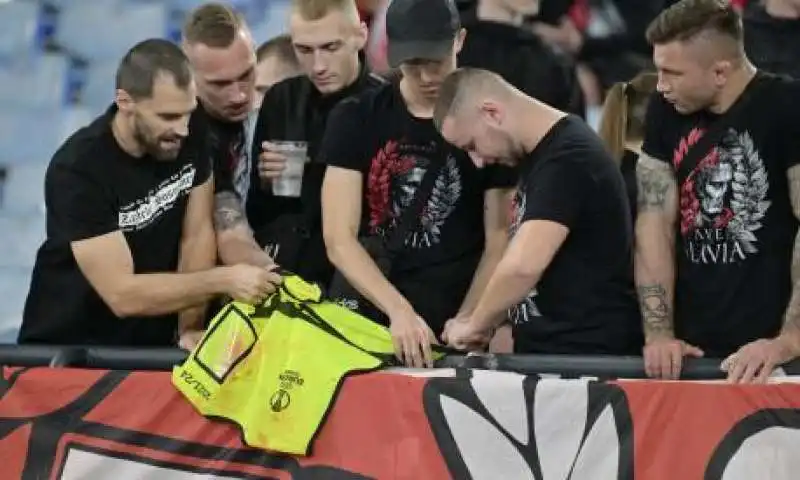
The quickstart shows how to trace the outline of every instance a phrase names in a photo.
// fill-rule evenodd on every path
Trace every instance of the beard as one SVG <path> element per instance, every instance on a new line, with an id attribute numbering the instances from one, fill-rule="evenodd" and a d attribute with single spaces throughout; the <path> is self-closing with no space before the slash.
<path id="1" fill-rule="evenodd" d="M 133 134 L 135 139 L 143 148 L 146 154 L 160 161 L 172 161 L 177 158 L 181 149 L 183 142 L 183 137 L 173 134 L 156 135 L 143 119 L 137 115 L 134 118 L 134 125 Z"/>

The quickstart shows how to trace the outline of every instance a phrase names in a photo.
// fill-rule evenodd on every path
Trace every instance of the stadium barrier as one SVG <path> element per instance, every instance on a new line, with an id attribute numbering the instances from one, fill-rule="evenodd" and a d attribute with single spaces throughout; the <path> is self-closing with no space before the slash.
<path id="1" fill-rule="evenodd" d="M 204 418 L 172 387 L 169 370 L 187 355 L 178 349 L 1 346 L 0 363 L 5 365 L 0 383 L 0 454 L 5 478 L 39 479 L 128 478 L 270 478 L 360 480 L 369 478 L 460 479 L 512 478 L 544 480 L 673 479 L 743 480 L 753 478 L 794 479 L 800 467 L 796 446 L 800 441 L 800 384 L 797 377 L 776 378 L 770 385 L 730 385 L 721 381 L 718 360 L 689 359 L 684 370 L 684 378 L 712 380 L 671 382 L 631 380 L 593 381 L 582 377 L 639 379 L 644 375 L 641 358 L 498 355 L 447 357 L 433 370 L 398 370 L 349 376 L 315 439 L 309 456 L 295 457 L 249 448 L 242 442 L 241 431 L 231 424 Z M 797 371 L 794 364 L 783 367 L 787 375 Z M 265 414 L 271 406 L 264 399 Z"/>
<path id="2" fill-rule="evenodd" d="M 144 348 L 77 346 L 34 346 L 0 345 L 0 365 L 31 367 L 41 366 L 148 371 L 170 371 L 174 365 L 186 360 L 187 352 L 177 348 Z M 463 368 L 506 371 L 530 375 L 557 375 L 566 378 L 594 377 L 600 379 L 637 379 L 646 378 L 642 357 L 563 355 L 482 354 L 463 356 L 448 356 L 436 363 L 437 368 Z M 681 378 L 687 380 L 720 379 L 725 377 L 719 367 L 721 359 L 685 358 Z M 777 375 L 800 375 L 800 358 L 782 366 Z"/>

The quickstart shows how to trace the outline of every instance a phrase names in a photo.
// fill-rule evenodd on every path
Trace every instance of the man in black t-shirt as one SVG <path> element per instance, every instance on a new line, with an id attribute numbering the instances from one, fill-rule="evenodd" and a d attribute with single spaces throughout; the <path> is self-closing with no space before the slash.
<path id="1" fill-rule="evenodd" d="M 393 0 L 386 14 L 389 62 L 403 73 L 401 79 L 340 102 L 331 114 L 320 150 L 320 158 L 328 165 L 322 189 L 323 228 L 327 251 L 333 264 L 365 299 L 358 299 L 358 310 L 377 321 L 389 323 L 398 356 L 409 365 L 430 364 L 430 347 L 448 319 L 471 310 L 505 247 L 508 191 L 515 181 L 514 171 L 502 168 L 477 169 L 463 152 L 447 145 L 433 126 L 432 115 L 439 87 L 445 76 L 456 68 L 456 57 L 465 35 L 452 0 Z M 394 254 L 388 280 L 359 240 L 374 245 L 399 243 L 401 248 Z M 417 218 L 397 243 L 394 236 L 404 213 L 414 206 L 419 187 L 430 181 L 431 189 Z M 429 171 L 435 178 L 425 178 Z"/>
<path id="2" fill-rule="evenodd" d="M 222 3 L 208 2 L 189 13 L 182 32 L 182 46 L 192 66 L 197 84 L 198 107 L 192 116 L 189 127 L 191 131 L 205 131 L 214 170 L 215 211 L 214 216 L 220 261 L 228 265 L 243 263 L 269 268 L 274 265 L 273 259 L 257 244 L 246 218 L 244 207 L 250 179 L 250 132 L 253 126 L 252 111 L 255 91 L 256 59 L 253 39 L 243 17 L 229 6 Z"/>
<path id="3" fill-rule="evenodd" d="M 720 0 L 683 0 L 663 12 L 648 29 L 648 39 L 654 46 L 654 60 L 659 72 L 658 91 L 648 108 L 643 154 L 638 163 L 638 202 L 636 274 L 646 338 L 644 352 L 647 374 L 664 378 L 678 378 L 683 355 L 726 358 L 721 365 L 731 381 L 765 381 L 775 366 L 790 360 L 800 354 L 800 249 L 797 236 L 800 199 L 800 84 L 757 71 L 744 54 L 742 20 L 731 5 Z"/>
<path id="4" fill-rule="evenodd" d="M 459 66 L 480 68 L 495 72 L 524 93 L 560 110 L 583 117 L 586 113 L 582 90 L 578 82 L 575 65 L 568 57 L 558 54 L 532 32 L 531 28 L 523 24 L 525 17 L 536 14 L 539 8 L 538 1 L 478 0 L 475 7 L 461 16 L 468 33 L 463 48 L 458 57 Z"/>
<path id="5" fill-rule="evenodd" d="M 150 346 L 173 346 L 180 333 L 182 345 L 190 348 L 198 340 L 205 304 L 212 295 L 227 294 L 247 302 L 262 299 L 273 290 L 276 275 L 263 269 L 249 266 L 214 268 L 216 256 L 212 218 L 212 183 L 209 160 L 202 137 L 187 131 L 188 119 L 196 104 L 194 83 L 188 62 L 179 48 L 165 40 L 147 40 L 131 48 L 118 68 L 115 104 L 94 122 L 71 136 L 55 154 L 46 173 L 45 188 L 47 238 L 38 253 L 25 308 L 19 343 Z"/>
<path id="6" fill-rule="evenodd" d="M 524 94 L 494 73 L 479 69 L 460 69 L 448 77 L 442 86 L 433 119 L 446 140 L 468 152 L 477 166 L 484 167 L 498 163 L 519 167 L 520 175 L 510 233 L 512 239 L 472 313 L 449 321 L 442 337 L 452 346 L 463 349 L 482 348 L 508 310 L 514 333 L 515 352 L 523 353 L 631 355 L 639 350 L 641 343 L 641 324 L 633 286 L 632 244 L 633 236 L 626 189 L 620 171 L 598 137 L 581 119 L 568 115 Z"/>
<path id="7" fill-rule="evenodd" d="M 320 195 L 325 167 L 317 155 L 329 114 L 339 101 L 349 96 L 383 84 L 383 80 L 369 73 L 359 54 L 367 39 L 366 27 L 360 20 L 354 0 L 330 0 L 322 4 L 317 0 L 294 0 L 289 21 L 291 40 L 304 74 L 275 84 L 266 95 L 259 111 L 252 147 L 251 179 L 247 202 L 247 217 L 258 241 L 282 267 L 326 288 L 334 270 L 327 257 L 322 235 Z M 285 173 L 286 157 L 276 150 L 273 141 L 306 141 L 308 163 L 304 166 L 299 197 L 282 196 L 273 191 L 272 181 Z"/>

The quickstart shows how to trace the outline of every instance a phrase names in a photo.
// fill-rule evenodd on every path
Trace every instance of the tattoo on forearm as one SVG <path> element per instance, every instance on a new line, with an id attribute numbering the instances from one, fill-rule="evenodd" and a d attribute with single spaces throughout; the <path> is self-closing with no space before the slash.
<path id="1" fill-rule="evenodd" d="M 669 166 L 655 160 L 643 157 L 637 165 L 637 179 L 638 191 L 637 204 L 640 211 L 653 210 L 664 210 L 670 198 L 670 189 L 675 186 L 675 181 L 674 176 Z"/>
<path id="2" fill-rule="evenodd" d="M 215 196 L 214 220 L 216 231 L 222 231 L 230 229 L 247 222 L 241 202 L 235 193 L 231 192 L 219 192 Z"/>
<path id="3" fill-rule="evenodd" d="M 671 307 L 668 302 L 666 289 L 660 284 L 642 285 L 637 286 L 637 290 L 645 333 L 655 334 L 662 333 L 673 333 L 673 325 Z"/>
<path id="4" fill-rule="evenodd" d="M 789 303 L 785 315 L 784 328 L 791 328 L 800 330 L 800 232 L 798 232 L 795 238 L 791 267 L 791 276 L 793 284 L 793 288 Z M 800 220 L 800 166 L 796 166 L 789 169 L 787 173 L 789 182 L 790 199 L 795 216 Z"/>

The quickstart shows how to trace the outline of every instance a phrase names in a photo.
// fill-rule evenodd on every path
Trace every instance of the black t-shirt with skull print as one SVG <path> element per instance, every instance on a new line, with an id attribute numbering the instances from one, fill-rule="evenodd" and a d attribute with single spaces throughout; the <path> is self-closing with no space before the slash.
<path id="1" fill-rule="evenodd" d="M 649 106 L 644 152 L 650 156 L 670 164 L 677 175 L 679 194 L 679 221 L 676 227 L 677 276 L 675 297 L 676 335 L 704 350 L 707 357 L 725 357 L 750 341 L 774 336 L 779 332 L 791 292 L 791 258 L 798 225 L 789 200 L 787 170 L 800 162 L 800 85 L 796 81 L 759 72 L 739 99 L 749 97 L 745 106 L 725 121 L 725 130 L 716 145 L 706 152 L 689 152 L 718 117 L 705 111 L 682 116 L 659 94 L 654 95 Z M 684 158 L 695 163 L 680 168 Z"/>
<path id="2" fill-rule="evenodd" d="M 446 162 L 439 173 L 429 200 L 423 210 L 417 228 L 407 234 L 404 249 L 394 261 L 390 280 L 406 297 L 437 334 L 446 320 L 455 315 L 466 293 L 484 246 L 484 193 L 493 188 L 513 188 L 517 178 L 514 170 L 506 167 L 477 168 L 465 153 L 446 143 L 436 130 L 432 120 L 416 118 L 410 114 L 399 90 L 399 81 L 394 82 L 344 100 L 331 113 L 320 151 L 321 160 L 328 165 L 357 171 L 363 173 L 363 194 L 361 236 L 379 235 L 384 238 L 391 235 L 404 210 L 411 204 L 426 170 L 437 162 Z"/>
<path id="3" fill-rule="evenodd" d="M 512 210 L 511 238 L 525 222 L 540 220 L 555 222 L 568 228 L 569 232 L 565 241 L 528 298 L 509 312 L 514 332 L 514 346 L 517 353 L 586 354 L 632 355 L 640 353 L 642 345 L 641 322 L 633 284 L 633 233 L 626 187 L 621 172 L 594 132 L 581 120 L 571 115 L 557 122 L 521 164 L 520 181 Z"/>

